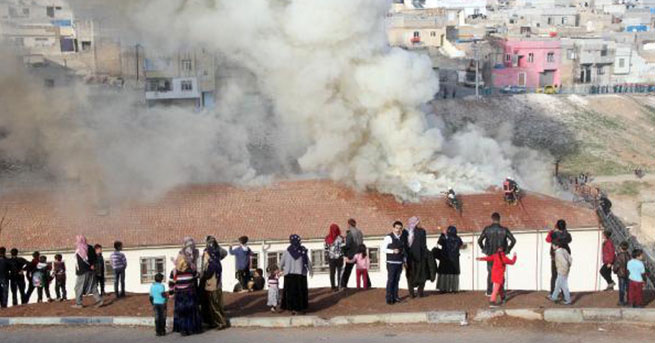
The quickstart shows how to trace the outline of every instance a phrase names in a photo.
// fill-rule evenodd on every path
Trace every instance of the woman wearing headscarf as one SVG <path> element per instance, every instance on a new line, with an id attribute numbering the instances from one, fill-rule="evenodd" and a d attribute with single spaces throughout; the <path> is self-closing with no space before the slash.
<path id="1" fill-rule="evenodd" d="M 407 236 L 407 250 L 406 273 L 408 288 L 411 298 L 417 297 L 414 288 L 417 288 L 419 297 L 424 297 L 424 285 L 428 279 L 434 281 L 436 274 L 436 267 L 434 259 L 427 247 L 427 238 L 426 231 L 420 225 L 420 219 L 415 216 L 408 219 Z"/>
<path id="2" fill-rule="evenodd" d="M 437 289 L 441 292 L 446 293 L 454 293 L 459 291 L 459 286 L 460 264 L 459 260 L 460 254 L 460 249 L 466 248 L 461 239 L 457 234 L 457 230 L 455 226 L 449 226 L 446 231 L 442 233 L 438 241 L 438 245 L 441 246 L 441 250 L 435 247 L 433 250 L 433 255 L 440 261 L 438 271 Z"/>
<path id="3" fill-rule="evenodd" d="M 307 254 L 307 249 L 301 245 L 301 239 L 299 235 L 294 234 L 289 237 L 290 244 L 286 251 L 282 255 L 280 263 L 280 267 L 283 272 L 284 278 L 284 284 L 281 309 L 290 310 L 294 316 L 297 312 L 304 312 L 308 307 L 308 290 L 307 275 L 312 276 L 312 266 Z"/>
<path id="4" fill-rule="evenodd" d="M 227 251 L 220 247 L 216 239 L 212 236 L 206 237 L 206 247 L 203 253 L 202 281 L 201 285 L 204 290 L 203 313 L 205 321 L 211 327 L 220 330 L 225 329 L 228 325 L 227 318 L 224 310 L 222 290 L 222 265 L 221 260 L 227 256 Z"/>
<path id="5" fill-rule="evenodd" d="M 198 270 L 196 265 L 199 255 L 199 253 L 192 238 L 186 237 L 184 240 L 184 245 L 174 262 L 175 267 L 171 274 L 170 287 L 175 296 L 174 311 L 174 324 L 173 331 L 178 332 L 184 336 L 202 332 L 202 319 L 199 310 L 197 287 Z"/>
<path id="6" fill-rule="evenodd" d="M 330 225 L 329 232 L 325 239 L 325 249 L 328 260 L 330 279 L 331 289 L 334 291 L 338 290 L 339 285 L 341 285 L 341 273 L 344 261 L 343 256 L 343 248 L 344 240 L 341 234 L 339 226 L 334 223 Z M 336 275 L 336 284 L 335 281 L 335 273 Z"/>
<path id="7" fill-rule="evenodd" d="M 96 262 L 96 256 L 94 248 L 87 243 L 86 237 L 82 235 L 78 235 L 76 238 L 76 248 L 75 252 L 76 258 L 76 285 L 75 283 L 76 303 L 71 307 L 76 308 L 82 308 L 83 306 L 82 299 L 85 294 L 92 293 L 96 302 L 94 306 L 99 307 L 103 305 L 103 301 L 101 296 L 99 293 L 95 283 L 95 277 L 94 266 Z"/>

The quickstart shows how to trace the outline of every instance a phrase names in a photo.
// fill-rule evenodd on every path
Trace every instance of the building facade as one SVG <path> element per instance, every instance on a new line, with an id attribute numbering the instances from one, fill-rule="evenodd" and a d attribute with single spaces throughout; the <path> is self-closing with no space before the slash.
<path id="1" fill-rule="evenodd" d="M 508 38 L 506 39 L 497 39 L 492 43 L 496 48 L 496 63 L 493 72 L 493 82 L 495 87 L 514 86 L 525 87 L 529 89 L 533 89 L 546 86 L 560 85 L 560 70 L 559 66 L 561 58 L 561 52 L 559 40 L 548 39 Z"/>

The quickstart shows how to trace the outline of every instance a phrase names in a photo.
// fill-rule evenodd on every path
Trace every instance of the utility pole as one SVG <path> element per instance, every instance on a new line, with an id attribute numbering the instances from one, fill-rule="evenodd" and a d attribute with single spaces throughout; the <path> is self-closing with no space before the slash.
<path id="1" fill-rule="evenodd" d="M 474 43 L 475 65 L 476 70 L 475 71 L 475 91 L 476 99 L 479 99 L 479 49 L 477 44 L 477 40 L 475 40 Z"/>

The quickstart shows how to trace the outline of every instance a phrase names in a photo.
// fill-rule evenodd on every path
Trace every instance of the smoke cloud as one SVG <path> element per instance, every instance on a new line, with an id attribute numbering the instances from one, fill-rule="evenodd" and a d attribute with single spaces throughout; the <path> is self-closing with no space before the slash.
<path id="1" fill-rule="evenodd" d="M 511 125 L 491 135 L 473 124 L 455 132 L 448 130 L 441 119 L 430 117 L 426 105 L 438 90 L 438 81 L 428 57 L 388 46 L 384 21 L 391 1 L 369 0 L 251 0 L 229 1 L 151 0 L 128 2 L 124 8 L 147 45 L 166 53 L 199 45 L 218 55 L 217 74 L 230 74 L 218 88 L 217 108 L 199 113 L 175 107 L 144 109 L 133 96 L 117 92 L 104 101 L 90 100 L 89 89 L 68 90 L 68 96 L 40 92 L 37 102 L 18 93 L 0 100 L 12 103 L 0 123 L 10 134 L 0 141 L 0 153 L 19 160 L 35 155 L 46 156 L 47 165 L 59 175 L 74 174 L 92 184 L 100 183 L 113 194 L 158 194 L 177 185 L 192 182 L 236 182 L 242 184 L 261 183 L 271 178 L 308 177 L 327 177 L 361 190 L 373 190 L 393 194 L 403 200 L 436 194 L 450 185 L 463 192 L 482 191 L 511 174 L 531 190 L 550 191 L 549 154 L 513 145 Z M 11 69 L 2 71 L 1 78 L 14 77 Z"/>

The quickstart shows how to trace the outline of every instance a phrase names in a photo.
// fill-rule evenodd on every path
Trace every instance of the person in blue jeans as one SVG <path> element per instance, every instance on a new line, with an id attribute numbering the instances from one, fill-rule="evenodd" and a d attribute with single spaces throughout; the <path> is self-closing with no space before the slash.
<path id="1" fill-rule="evenodd" d="M 112 267 L 114 274 L 114 290 L 116 298 L 125 297 L 125 271 L 127 264 L 126 258 L 122 252 L 123 244 L 119 241 L 115 241 L 114 244 L 115 251 L 110 255 L 110 259 Z"/>
<path id="2" fill-rule="evenodd" d="M 398 294 L 399 283 L 405 261 L 406 261 L 407 239 L 407 234 L 403 229 L 403 224 L 399 220 L 393 223 L 392 232 L 385 237 L 380 247 L 380 251 L 386 253 L 387 278 L 386 293 L 386 303 L 392 305 L 401 301 L 401 300 Z"/>
<path id="3" fill-rule="evenodd" d="M 166 323 L 167 307 L 166 309 L 167 299 L 168 295 L 165 290 L 165 287 L 162 282 L 164 278 L 163 274 L 159 273 L 155 275 L 155 282 L 151 285 L 149 298 L 154 310 L 156 336 L 166 336 Z"/>

